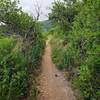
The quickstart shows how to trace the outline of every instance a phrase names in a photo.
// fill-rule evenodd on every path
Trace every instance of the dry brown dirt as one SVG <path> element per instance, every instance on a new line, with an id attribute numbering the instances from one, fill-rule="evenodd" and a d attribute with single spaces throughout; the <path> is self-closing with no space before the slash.
<path id="1" fill-rule="evenodd" d="M 42 71 L 40 76 L 39 77 L 39 86 L 38 86 L 40 93 L 38 97 L 38 100 L 76 100 L 76 99 L 73 92 L 71 87 L 68 81 L 65 80 L 64 77 L 63 73 L 58 70 L 53 63 L 51 59 L 51 47 L 49 42 L 47 41 L 44 55 L 42 61 Z"/>

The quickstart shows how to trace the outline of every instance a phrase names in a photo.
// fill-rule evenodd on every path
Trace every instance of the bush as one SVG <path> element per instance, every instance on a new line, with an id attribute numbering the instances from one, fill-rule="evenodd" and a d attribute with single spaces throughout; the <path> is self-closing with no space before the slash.
<path id="1" fill-rule="evenodd" d="M 29 73 L 30 68 L 29 59 L 26 57 L 30 56 L 32 60 L 32 68 L 35 68 L 39 62 L 40 58 L 42 55 L 44 45 L 42 39 L 40 42 L 39 40 L 35 42 L 36 43 L 32 46 L 31 53 L 26 53 L 29 55 L 25 55 L 18 49 L 22 49 L 20 48 L 15 49 L 17 45 L 20 45 L 16 43 L 20 41 L 18 41 L 10 37 L 2 37 L 0 40 L 0 99 L 3 100 L 17 100 L 22 97 L 27 95 L 28 88 L 30 77 L 30 71 Z M 34 72 L 34 69 L 32 69 L 32 72 Z M 30 52 L 30 49 L 29 50 Z"/>
<path id="2" fill-rule="evenodd" d="M 17 52 L 13 52 L 13 50 L 15 46 L 15 41 L 11 38 L 2 38 L 4 39 L 0 39 L 0 66 L 1 66 L 0 69 L 0 77 L 1 75 L 0 80 L 0 99 L 3 100 L 1 99 L 6 100 L 6 99 L 11 100 L 15 100 L 19 98 L 20 96 L 24 95 L 24 94 L 26 90 L 28 79 L 27 81 L 28 77 L 28 73 L 27 71 L 28 65 L 27 60 L 21 53 L 16 51 Z"/>

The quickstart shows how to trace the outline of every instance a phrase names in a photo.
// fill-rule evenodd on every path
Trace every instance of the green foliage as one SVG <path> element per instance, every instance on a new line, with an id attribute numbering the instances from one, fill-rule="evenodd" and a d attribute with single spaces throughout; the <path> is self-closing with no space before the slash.
<path id="1" fill-rule="evenodd" d="M 0 67 L 1 65 L 0 70 L 0 99 L 3 100 L 1 99 L 6 100 L 6 99 L 9 100 L 15 100 L 19 98 L 19 96 L 23 95 L 27 86 L 27 80 L 28 76 L 27 69 L 27 61 L 25 57 L 19 52 L 13 52 L 13 48 L 16 47 L 13 45 L 16 45 L 14 40 L 11 38 L 2 38 L 4 39 L 0 39 Z"/>
<path id="2" fill-rule="evenodd" d="M 52 50 L 53 54 L 52 52 L 52 58 L 53 62 L 57 65 L 59 69 L 63 69 L 64 67 L 64 65 L 62 65 L 63 56 L 63 52 L 61 52 L 61 47 L 60 49 L 56 48 Z M 60 56 L 60 60 L 59 58 Z M 59 55 L 58 56 L 58 54 L 59 54 Z"/>
<path id="3" fill-rule="evenodd" d="M 0 22 L 2 22 L 6 23 L 6 17 L 7 19 L 6 15 L 10 14 L 8 13 L 12 13 L 16 12 L 17 13 L 20 9 L 19 10 L 17 3 L 18 5 L 18 0 L 12 0 L 14 1 L 10 0 L 0 0 Z"/>
<path id="4" fill-rule="evenodd" d="M 33 17 L 28 15 L 28 14 L 24 12 L 19 8 L 18 7 L 18 1 L 14 0 L 13 2 L 10 0 L 1 0 L 0 3 L 0 12 L 1 10 L 0 17 L 0 22 L 1 22 L 5 23 L 6 29 L 5 33 L 9 33 L 10 34 L 15 33 L 24 37 L 35 37 L 36 35 L 36 31 L 37 33 L 39 28 L 37 29 L 36 30 L 37 26 L 36 23 L 37 25 L 37 23 L 35 19 L 33 19 Z"/>
<path id="5" fill-rule="evenodd" d="M 18 6 L 18 1 L 14 0 L 0 0 L 0 22 L 4 23 L 6 25 L 0 25 L 0 100 L 21 100 L 25 97 L 26 97 L 29 91 L 30 80 L 31 81 L 32 81 L 31 76 L 35 71 L 34 69 L 36 69 L 42 55 L 42 54 L 44 47 L 44 41 L 41 35 L 40 28 L 38 22 L 26 13 L 23 12 Z M 33 99 L 35 100 L 35 99 L 37 95 L 37 90 L 36 85 L 33 84 L 33 95 L 34 95 Z M 30 69 L 31 71 L 33 73 L 30 73 Z M 13 34 L 15 35 L 12 35 Z"/>
<path id="6" fill-rule="evenodd" d="M 62 29 L 56 28 L 61 25 L 60 23 L 56 23 L 56 19 L 54 19 L 51 15 L 55 16 L 55 15 L 59 9 L 62 11 L 64 6 L 65 9 L 65 5 L 61 5 L 63 6 L 59 8 L 57 8 L 57 4 L 58 5 L 63 3 L 56 2 L 55 6 L 53 6 L 52 11 L 52 12 L 50 15 L 51 20 L 55 21 L 54 24 L 54 30 L 50 32 L 53 32 L 52 45 L 53 49 L 52 50 L 52 57 L 54 62 L 58 67 L 63 68 L 68 70 L 66 71 L 73 71 L 73 75 L 72 80 L 73 78 L 73 82 L 80 90 L 80 92 L 83 97 L 84 100 L 99 100 L 100 96 L 100 34 L 99 30 L 100 24 L 99 18 L 100 6 L 100 1 L 98 0 L 87 0 L 79 1 L 72 3 L 69 2 L 69 0 L 64 1 L 67 2 L 69 8 L 68 8 L 66 12 L 64 9 L 63 14 L 64 14 L 67 13 L 70 18 L 70 10 L 73 11 L 71 8 L 71 7 L 75 7 L 75 9 L 73 10 L 77 11 L 77 13 L 73 18 L 71 21 L 73 21 L 68 25 L 70 26 L 63 26 L 67 29 L 68 28 L 69 30 Z M 57 18 L 59 17 L 63 19 L 66 25 L 68 22 L 68 20 L 63 18 L 63 16 L 59 11 L 59 14 Z M 76 73 L 75 70 L 78 69 L 78 70 Z"/>
<path id="7" fill-rule="evenodd" d="M 40 58 L 42 55 L 44 44 L 42 39 L 40 38 L 38 39 L 29 51 L 32 51 L 26 55 L 27 54 L 24 55 L 19 49 L 21 48 L 15 49 L 18 44 L 16 44 L 18 40 L 13 39 L 15 38 L 9 37 L 1 37 L 0 42 L 0 99 L 3 100 L 17 100 L 21 97 L 27 95 L 27 91 L 29 83 L 30 77 L 30 69 L 31 69 L 33 73 L 34 72 L 34 68 L 36 68 L 38 63 L 39 63 Z M 27 56 L 31 57 L 32 62 L 32 66 L 31 67 L 30 64 L 30 60 Z M 36 88 L 35 86 L 34 89 Z M 32 67 L 32 69 L 30 68 Z"/>
<path id="8" fill-rule="evenodd" d="M 59 25 L 60 26 L 62 30 L 66 31 L 70 31 L 72 23 L 74 19 L 74 16 L 77 15 L 77 10 L 75 9 L 75 5 L 72 5 L 72 6 L 68 4 L 65 2 L 55 1 L 53 4 L 53 6 L 51 10 L 52 10 L 52 13 L 49 14 L 49 19 L 52 20 L 53 23 Z"/>
<path id="9" fill-rule="evenodd" d="M 37 64 L 41 61 L 39 61 L 41 56 L 42 56 L 43 51 L 45 43 L 44 42 L 40 37 L 35 43 L 31 50 L 31 57 L 33 66 L 37 67 Z"/>

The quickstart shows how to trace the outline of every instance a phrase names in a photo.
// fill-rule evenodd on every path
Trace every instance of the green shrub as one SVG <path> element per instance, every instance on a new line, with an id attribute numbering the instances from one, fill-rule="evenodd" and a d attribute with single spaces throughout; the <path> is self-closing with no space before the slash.
<path id="1" fill-rule="evenodd" d="M 5 38 L 7 37 L 2 37 L 0 40 L 0 100 L 17 100 L 22 97 L 27 95 L 28 88 L 30 77 L 30 72 L 29 74 L 30 67 L 29 60 L 31 60 L 27 58 L 27 56 L 31 57 L 32 63 L 32 67 L 36 68 L 36 67 L 39 62 L 40 58 L 42 55 L 43 50 L 44 46 L 44 44 L 42 40 L 37 40 L 34 45 L 33 45 L 30 53 L 26 53 L 29 55 L 24 55 L 19 49 L 21 48 L 13 49 L 18 45 L 17 43 L 17 39 L 16 41 L 12 38 L 9 37 Z M 34 69 L 32 69 L 32 72 L 34 72 Z M 30 52 L 30 49 L 29 50 Z"/>
<path id="2" fill-rule="evenodd" d="M 2 100 L 6 100 L 6 99 L 10 100 L 14 100 L 18 99 L 21 95 L 24 95 L 24 93 L 26 90 L 28 79 L 27 81 L 28 77 L 28 71 L 27 73 L 28 69 L 27 71 L 28 65 L 27 60 L 21 53 L 16 51 L 17 52 L 13 52 L 13 50 L 15 46 L 14 40 L 11 38 L 2 38 L 4 39 L 0 39 L 0 55 L 1 53 L 0 58 L 0 77 L 1 75 L 0 80 L 0 99 Z"/>

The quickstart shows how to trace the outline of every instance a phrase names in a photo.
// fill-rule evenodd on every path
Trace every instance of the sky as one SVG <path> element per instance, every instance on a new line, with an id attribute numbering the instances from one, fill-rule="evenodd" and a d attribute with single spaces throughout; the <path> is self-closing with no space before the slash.
<path id="1" fill-rule="evenodd" d="M 36 13 L 35 6 L 33 5 L 37 5 L 37 2 L 40 8 L 41 6 L 41 13 L 40 20 L 46 20 L 49 18 L 47 16 L 50 11 L 49 7 L 51 7 L 51 5 L 54 0 L 20 0 L 20 6 L 22 6 L 23 11 L 27 12 L 32 15 L 36 16 L 37 14 Z"/>

